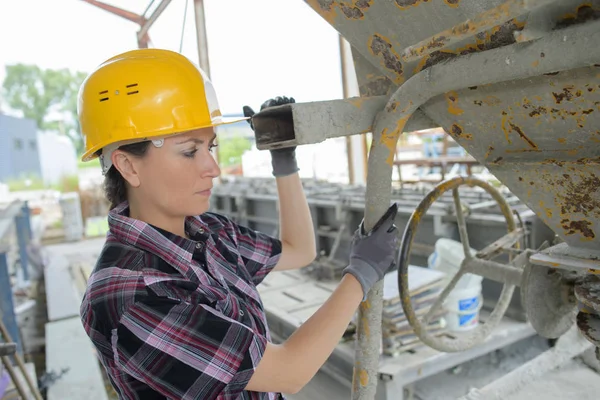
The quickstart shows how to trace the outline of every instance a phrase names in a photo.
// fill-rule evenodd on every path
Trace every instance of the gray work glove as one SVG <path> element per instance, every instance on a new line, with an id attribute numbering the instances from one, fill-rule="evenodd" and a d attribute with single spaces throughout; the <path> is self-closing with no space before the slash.
<path id="1" fill-rule="evenodd" d="M 281 177 L 294 174 L 299 170 L 295 155 L 295 146 L 292 147 L 270 150 L 273 170 L 272 173 L 275 177 Z M 295 103 L 294 98 L 281 97 L 276 97 L 266 101 L 262 104 L 260 110 L 270 107 L 284 105 L 286 104 Z M 243 112 L 245 117 L 250 117 L 248 122 L 253 130 L 254 129 L 251 117 L 255 114 L 252 108 L 248 106 L 243 106 Z"/>
<path id="2" fill-rule="evenodd" d="M 352 241 L 349 265 L 343 271 L 343 275 L 350 273 L 360 282 L 364 293 L 363 300 L 365 300 L 370 289 L 379 281 L 383 279 L 384 275 L 394 263 L 397 249 L 397 229 L 394 224 L 394 220 L 397 213 L 397 204 L 393 204 L 375 225 L 370 232 L 364 232 L 364 221 L 360 224 L 359 228 L 355 233 Z"/>

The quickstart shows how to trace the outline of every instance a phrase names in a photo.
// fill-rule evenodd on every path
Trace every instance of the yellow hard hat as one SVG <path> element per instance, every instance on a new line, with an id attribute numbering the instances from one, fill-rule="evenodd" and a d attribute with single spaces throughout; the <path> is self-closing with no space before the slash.
<path id="1" fill-rule="evenodd" d="M 192 130 L 246 120 L 248 118 L 226 118 L 222 116 L 215 91 L 212 84 L 204 72 L 183 55 L 172 51 L 160 49 L 136 49 L 115 56 L 104 62 L 85 79 L 78 93 L 78 113 L 81 131 L 84 141 L 84 151 L 81 161 L 89 161 L 97 157 L 102 149 L 107 146 L 113 147 L 117 143 L 129 143 L 164 137 Z"/>

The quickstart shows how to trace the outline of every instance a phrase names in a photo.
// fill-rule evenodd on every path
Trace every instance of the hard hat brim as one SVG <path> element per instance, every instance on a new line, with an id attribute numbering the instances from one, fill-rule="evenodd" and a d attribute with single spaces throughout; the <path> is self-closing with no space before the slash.
<path id="1" fill-rule="evenodd" d="M 182 134 L 199 129 L 214 127 L 235 123 L 243 121 L 247 121 L 251 117 L 218 117 L 217 121 L 209 124 L 196 126 L 193 127 L 184 131 L 178 131 L 168 132 L 162 131 L 155 134 L 147 134 L 137 140 L 129 140 L 122 142 L 127 144 L 149 140 L 154 138 L 163 137 L 165 138 Z M 91 148 L 82 155 L 81 160 L 83 162 L 88 162 L 98 158 L 99 150 L 115 142 L 107 140 Z"/>

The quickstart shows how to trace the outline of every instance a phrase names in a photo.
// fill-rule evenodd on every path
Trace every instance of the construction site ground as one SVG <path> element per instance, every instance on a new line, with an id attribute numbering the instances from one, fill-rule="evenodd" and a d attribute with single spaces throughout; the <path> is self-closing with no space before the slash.
<path id="1" fill-rule="evenodd" d="M 110 388 L 94 355 L 92 346 L 87 341 L 78 316 L 79 299 L 85 288 L 86 280 L 92 270 L 105 238 L 98 238 L 72 243 L 64 243 L 45 246 L 45 250 L 52 261 L 46 266 L 45 280 L 49 324 L 46 329 L 46 370 L 56 372 L 69 367 L 68 372 L 54 382 L 48 390 L 48 399 L 85 398 L 89 400 L 115 399 L 110 392 Z M 427 400 L 456 399 L 473 388 L 480 388 L 535 357 L 550 347 L 549 340 L 533 335 L 449 369 L 405 386 L 404 399 Z M 505 400 L 556 399 L 597 399 L 600 392 L 600 382 L 597 372 L 577 358 L 562 368 L 532 382 L 518 393 Z M 287 396 L 290 400 L 349 399 L 351 391 L 349 383 L 334 379 L 324 372 L 319 372 L 310 383 L 296 395 Z M 266 301 L 265 308 L 270 308 Z"/>

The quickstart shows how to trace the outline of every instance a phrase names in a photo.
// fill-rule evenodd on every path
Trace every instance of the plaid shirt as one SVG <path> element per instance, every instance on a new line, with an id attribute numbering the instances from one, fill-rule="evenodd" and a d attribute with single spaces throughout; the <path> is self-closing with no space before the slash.
<path id="1" fill-rule="evenodd" d="M 109 231 L 105 245 L 88 283 L 81 307 L 81 319 L 113 386 L 121 399 L 282 399 L 281 394 L 250 392 L 244 390 L 265 350 L 269 335 L 265 313 L 256 287 L 274 267 L 280 257 L 282 247 L 279 240 L 238 225 L 221 215 L 206 213 L 199 217 L 188 217 L 185 224 L 189 240 L 128 217 L 129 208 L 126 202 L 109 212 Z"/>

